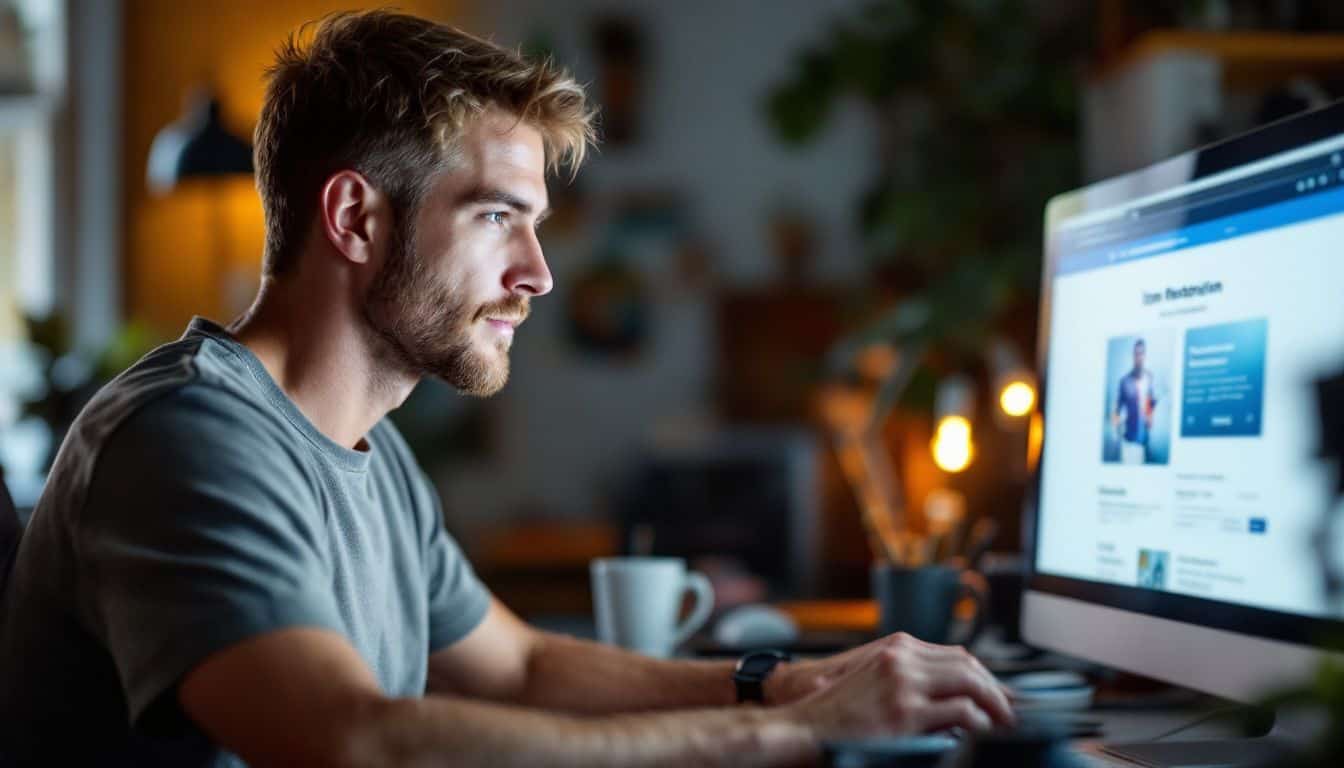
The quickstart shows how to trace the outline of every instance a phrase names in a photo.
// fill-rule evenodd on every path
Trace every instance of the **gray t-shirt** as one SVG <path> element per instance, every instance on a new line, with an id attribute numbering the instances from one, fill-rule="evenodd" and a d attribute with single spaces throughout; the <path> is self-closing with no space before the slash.
<path id="1" fill-rule="evenodd" d="M 369 432 L 360 451 L 341 446 L 321 434 L 283 393 L 253 354 L 214 323 L 196 318 L 181 339 L 155 350 L 101 390 L 72 426 L 23 538 L 5 595 L 0 630 L 0 762 L 40 757 L 44 764 L 211 765 L 233 765 L 239 761 L 211 743 L 181 712 L 175 690 L 184 675 L 215 652 L 262 633 L 299 625 L 339 632 L 358 650 L 390 697 L 423 695 L 429 654 L 466 636 L 484 617 L 490 596 L 444 529 L 437 497 L 395 428 L 384 419 Z"/>

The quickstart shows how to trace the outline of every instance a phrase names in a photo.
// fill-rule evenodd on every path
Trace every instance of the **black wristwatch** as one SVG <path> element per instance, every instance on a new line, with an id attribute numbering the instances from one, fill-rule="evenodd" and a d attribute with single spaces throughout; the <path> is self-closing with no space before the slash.
<path id="1" fill-rule="evenodd" d="M 738 703 L 753 702 L 764 703 L 763 683 L 779 663 L 791 661 L 791 654 L 776 650 L 762 650 L 749 653 L 740 658 L 734 670 L 733 676 Z"/>

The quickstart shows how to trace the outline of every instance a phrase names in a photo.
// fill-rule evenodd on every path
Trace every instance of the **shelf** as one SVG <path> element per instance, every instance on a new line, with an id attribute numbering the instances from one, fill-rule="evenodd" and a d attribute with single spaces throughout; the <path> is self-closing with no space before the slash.
<path id="1" fill-rule="evenodd" d="M 1104 76 L 1147 60 L 1169 55 L 1200 54 L 1212 57 L 1221 63 L 1225 82 L 1236 85 L 1264 85 L 1283 81 L 1286 76 L 1344 72 L 1344 34 L 1302 34 L 1271 32 L 1209 32 L 1186 30 L 1154 30 L 1141 36 L 1122 54 L 1103 68 L 1100 74 Z"/>

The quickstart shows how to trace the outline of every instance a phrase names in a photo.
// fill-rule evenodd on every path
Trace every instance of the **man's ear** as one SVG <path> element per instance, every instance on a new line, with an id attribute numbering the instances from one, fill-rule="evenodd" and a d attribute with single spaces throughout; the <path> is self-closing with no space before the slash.
<path id="1" fill-rule="evenodd" d="M 349 261 L 361 264 L 369 263 L 375 257 L 374 246 L 385 234 L 384 230 L 391 224 L 387 198 L 362 175 L 349 169 L 337 172 L 327 179 L 320 190 L 319 224 L 327 240 Z"/>

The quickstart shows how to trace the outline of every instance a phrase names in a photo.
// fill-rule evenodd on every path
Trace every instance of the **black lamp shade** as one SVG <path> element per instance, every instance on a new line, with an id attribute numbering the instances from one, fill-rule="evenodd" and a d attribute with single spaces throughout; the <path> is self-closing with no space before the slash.
<path id="1" fill-rule="evenodd" d="M 221 122 L 219 101 L 206 93 L 196 98 L 185 116 L 160 131 L 151 145 L 146 178 L 152 190 L 159 192 L 169 191 L 183 180 L 253 173 L 252 151 L 249 143 L 229 133 Z"/>

